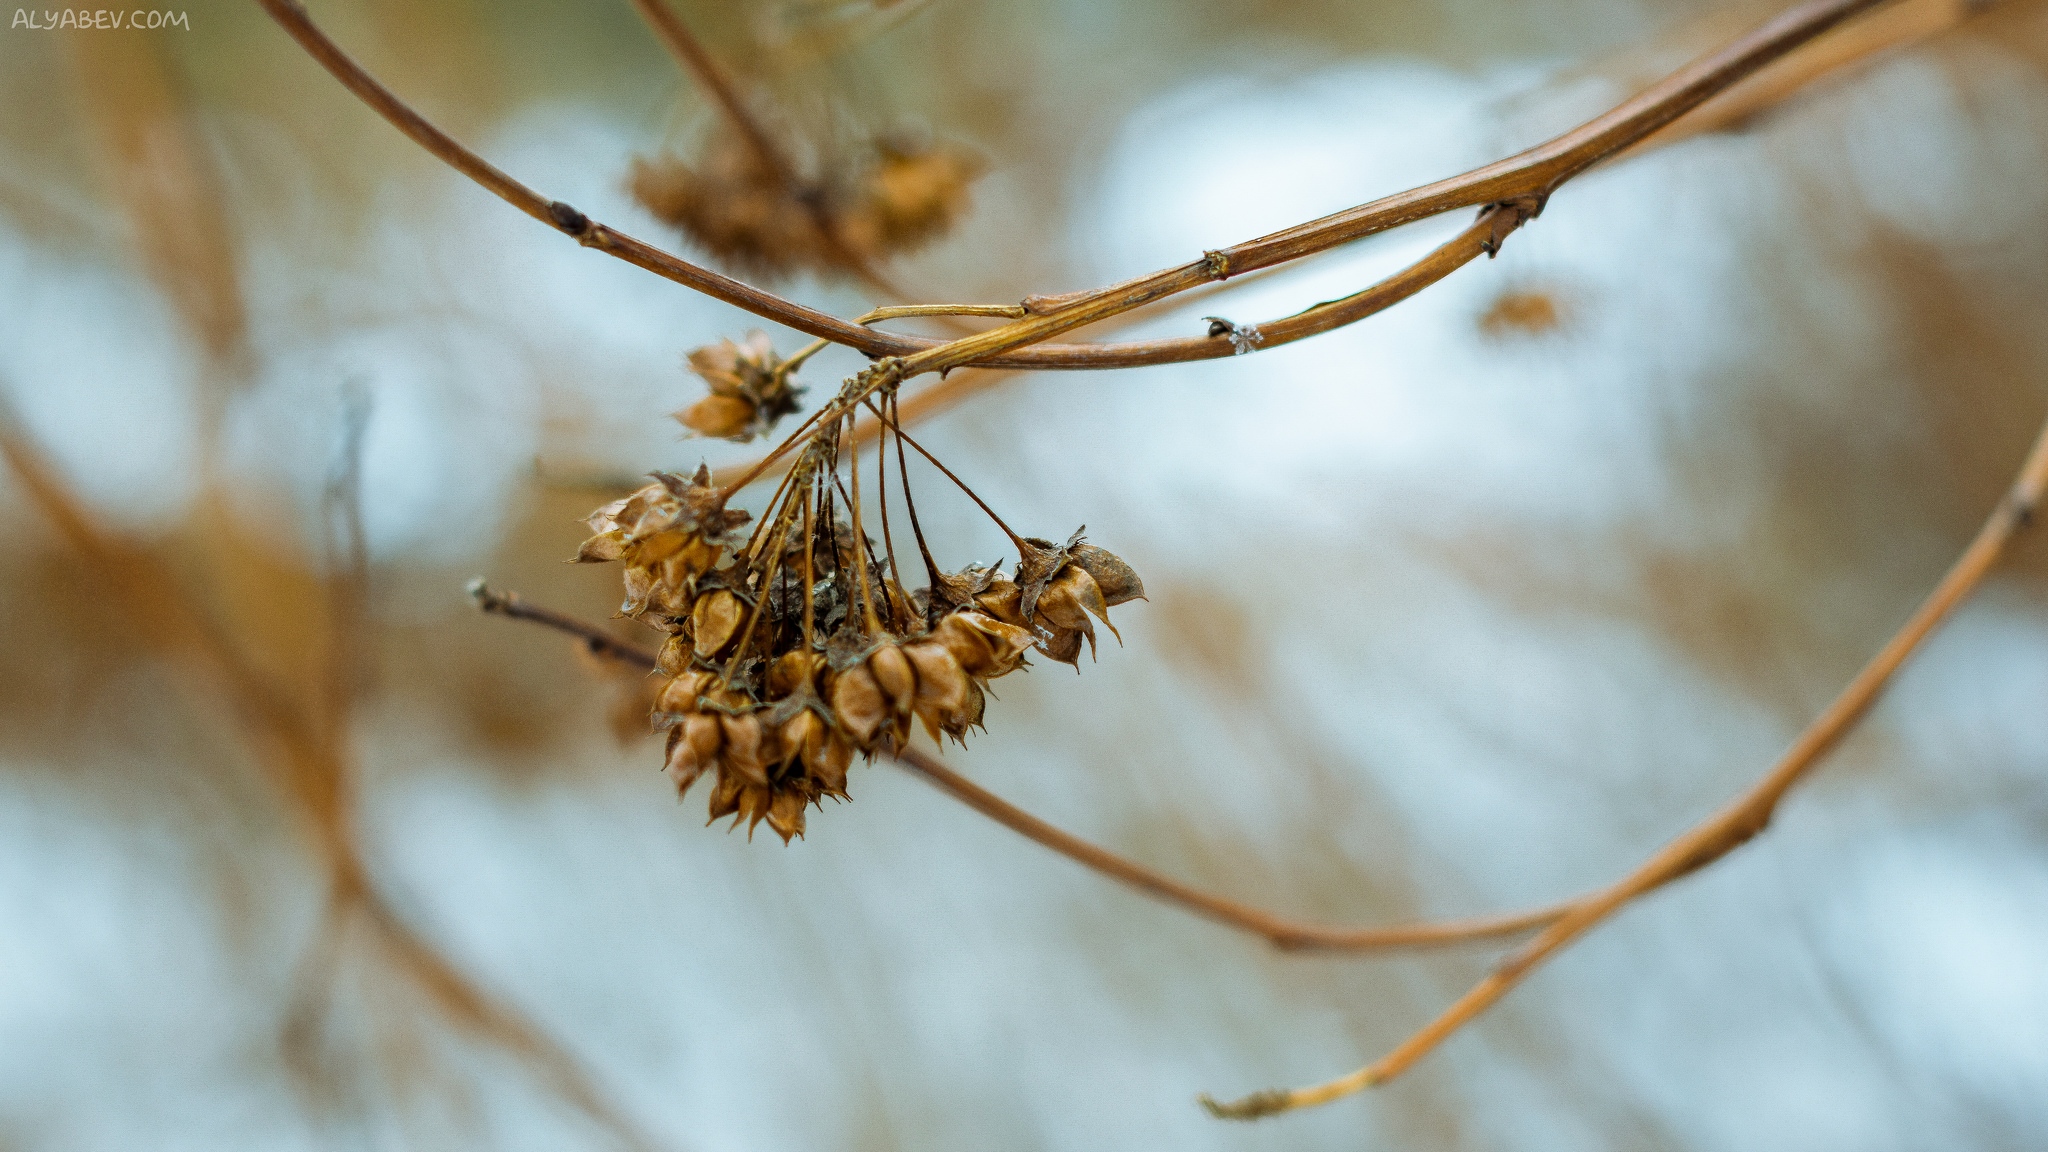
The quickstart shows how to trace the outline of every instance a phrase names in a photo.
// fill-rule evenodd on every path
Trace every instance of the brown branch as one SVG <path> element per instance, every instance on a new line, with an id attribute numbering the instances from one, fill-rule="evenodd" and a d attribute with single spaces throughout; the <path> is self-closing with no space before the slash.
<path id="1" fill-rule="evenodd" d="M 1387 950 L 1438 946 L 1517 934 L 1544 926 L 1566 914 L 1569 904 L 1502 916 L 1372 927 L 1336 927 L 1289 919 L 1179 883 L 1066 832 L 1008 803 L 946 767 L 942 762 L 915 748 L 906 748 L 894 755 L 898 763 L 954 798 L 1024 837 L 1149 895 L 1211 919 L 1260 935 L 1283 950 Z"/>
<path id="2" fill-rule="evenodd" d="M 655 667 L 656 653 L 614 636 L 599 627 L 570 616 L 528 603 L 515 593 L 501 593 L 491 590 L 482 578 L 476 578 L 467 587 L 467 591 L 480 611 L 539 623 L 579 638 L 589 654 L 616 660 L 651 670 Z"/>
<path id="3" fill-rule="evenodd" d="M 1520 934 L 1554 922 L 1575 906 L 1567 904 L 1500 916 L 1370 927 L 1340 927 L 1288 919 L 1175 881 L 1051 825 L 980 787 L 917 748 L 906 748 L 892 755 L 898 764 L 979 813 L 1041 845 L 1156 898 L 1208 918 L 1261 936 L 1285 951 L 1373 951 L 1431 947 Z M 477 580 L 469 587 L 481 610 L 535 623 L 581 638 L 594 653 L 640 669 L 653 669 L 655 653 L 609 637 L 594 625 L 525 602 L 515 594 L 492 593 Z"/>
<path id="4" fill-rule="evenodd" d="M 1886 0 L 1808 0 L 1672 74 L 1613 110 L 1540 146 L 1481 168 L 1214 252 L 1194 262 L 1093 291 L 1027 299 L 1038 313 L 987 332 L 942 342 L 866 329 L 710 271 L 592 221 L 571 206 L 544 199 L 447 136 L 379 84 L 320 31 L 293 0 L 257 0 L 300 44 L 347 87 L 416 142 L 521 210 L 594 248 L 782 324 L 878 356 L 903 356 L 904 377 L 971 364 L 1010 368 L 1100 368 L 1221 356 L 1232 350 L 1228 341 L 1203 340 L 1204 350 L 1178 344 L 1129 358 L 1070 345 L 1039 346 L 1052 337 L 1213 281 L 1294 260 L 1388 229 L 1459 208 L 1514 203 L 1531 216 L 1557 187 L 1602 160 L 1648 137 L 1692 109 L 1825 32 Z"/>
<path id="5" fill-rule="evenodd" d="M 1622 880 L 1572 901 L 1561 916 L 1510 956 L 1441 1015 L 1376 1062 L 1336 1080 L 1309 1088 L 1265 1091 L 1225 1105 L 1203 1096 L 1203 1105 L 1220 1118 L 1249 1119 L 1328 1102 L 1393 1079 L 1497 1001 L 1539 965 L 1635 899 L 1710 864 L 1750 840 L 1766 827 L 1782 797 L 1817 765 L 1867 713 L 1901 665 L 1986 576 L 2011 538 L 2030 523 L 2048 485 L 2048 425 L 2043 426 L 2010 488 L 1961 555 L 1907 621 L 1807 728 L 1763 777 L 1727 805 L 1663 847 Z"/>

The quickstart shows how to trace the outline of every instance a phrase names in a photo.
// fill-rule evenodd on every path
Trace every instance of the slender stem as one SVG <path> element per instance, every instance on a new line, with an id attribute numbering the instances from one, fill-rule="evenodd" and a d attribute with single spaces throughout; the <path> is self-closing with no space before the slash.
<path id="1" fill-rule="evenodd" d="M 668 50 L 712 97 L 759 161 L 787 188 L 795 190 L 802 186 L 794 167 L 748 110 L 731 79 L 676 15 L 661 0 L 630 0 L 631 4 Z"/>
<path id="2" fill-rule="evenodd" d="M 1799 736 L 1765 775 L 1726 806 L 1664 846 L 1620 881 L 1572 901 L 1567 911 L 1505 960 L 1442 1014 L 1376 1062 L 1343 1077 L 1311 1088 L 1265 1091 L 1229 1104 L 1201 1098 L 1212 1113 L 1225 1118 L 1248 1119 L 1331 1101 L 1397 1077 L 1454 1032 L 1493 1005 L 1539 965 L 1635 899 L 1718 860 L 1763 831 L 1789 788 L 1811 772 L 1869 710 L 1905 660 L 1980 584 L 2012 537 L 2030 523 L 2048 485 L 2048 425 L 2043 426 L 2010 488 L 1967 547 L 1908 620 Z"/>
<path id="3" fill-rule="evenodd" d="M 501 593 L 491 590 L 483 579 L 479 578 L 468 584 L 468 593 L 480 611 L 539 623 L 579 638 L 587 651 L 595 655 L 653 668 L 655 654 L 639 646 L 618 638 L 597 626 L 549 609 L 529 604 L 515 593 Z"/>
<path id="4" fill-rule="evenodd" d="M 907 474 L 907 462 L 903 447 L 903 440 L 898 427 L 897 441 L 900 486 L 904 494 L 906 508 L 923 562 L 927 570 L 929 587 L 935 591 L 939 585 L 939 570 L 928 548 L 915 510 L 914 499 Z M 893 392 L 886 398 L 893 412 L 897 403 L 897 395 Z M 895 421 L 888 421 L 886 427 L 897 427 Z M 878 420 L 875 427 L 885 427 L 884 422 Z M 881 446 L 886 451 L 886 439 Z"/>
<path id="5" fill-rule="evenodd" d="M 804 590 L 802 631 L 803 649 L 807 657 L 814 650 L 814 593 L 815 577 L 813 557 L 814 535 L 812 508 L 812 490 L 807 486 L 802 494 L 802 505 L 804 544 L 803 560 Z"/>
<path id="6" fill-rule="evenodd" d="M 899 453 L 901 443 L 907 442 L 951 480 L 976 503 L 1011 540 L 1021 553 L 1027 546 L 1025 541 L 1021 538 L 967 485 L 954 474 L 934 456 L 890 421 L 890 430 L 894 432 L 899 442 Z M 888 420 L 871 402 L 866 402 L 869 409 L 879 420 Z"/>
<path id="7" fill-rule="evenodd" d="M 853 549 L 865 622 L 869 636 L 876 636 L 882 631 L 873 606 L 870 587 L 867 539 L 863 528 L 858 457 L 859 445 L 852 445 L 850 471 L 852 478 L 852 491 L 849 497 L 854 539 Z"/>
<path id="8" fill-rule="evenodd" d="M 1182 884 L 1062 830 L 1008 803 L 946 767 L 942 762 L 912 747 L 892 753 L 897 763 L 968 806 L 1034 842 L 1156 898 L 1214 920 L 1255 933 L 1283 950 L 1388 950 L 1437 946 L 1520 934 L 1550 923 L 1566 913 L 1570 905 L 1559 905 L 1504 916 L 1362 928 L 1334 927 L 1286 919 L 1247 905 Z"/>

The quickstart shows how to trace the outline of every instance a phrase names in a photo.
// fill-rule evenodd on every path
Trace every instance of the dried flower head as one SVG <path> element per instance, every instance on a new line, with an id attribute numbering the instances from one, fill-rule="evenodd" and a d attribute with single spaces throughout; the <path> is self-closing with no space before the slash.
<path id="1" fill-rule="evenodd" d="M 688 357 L 689 369 L 704 380 L 711 394 L 672 416 L 696 434 L 744 442 L 768 432 L 780 418 L 798 410 L 804 389 L 797 385 L 791 367 L 774 350 L 767 334 L 754 330 L 741 345 L 728 339 L 692 350 Z"/>
<path id="2" fill-rule="evenodd" d="M 1142 596 L 1142 584 L 1127 564 L 1076 534 L 1064 545 L 1014 536 L 1022 552 L 1013 579 L 996 567 L 970 566 L 946 575 L 924 555 L 932 585 L 909 593 L 900 584 L 886 520 L 880 549 L 861 523 L 859 468 L 839 464 L 846 416 L 829 414 L 805 447 L 774 505 L 744 541 L 728 534 L 749 518 L 728 510 L 703 469 L 691 480 L 657 473 L 655 483 L 595 513 L 579 561 L 623 560 L 627 597 L 623 612 L 665 632 L 650 713 L 654 730 L 668 734 L 664 768 L 680 795 L 708 776 L 710 818 L 729 816 L 753 829 L 765 821 L 785 842 L 804 833 L 806 811 L 826 797 L 844 798 L 852 759 L 902 750 L 920 725 L 933 739 L 962 739 L 985 720 L 988 682 L 1024 667 L 1031 649 L 1071 664 L 1111 605 Z M 763 342 L 707 349 L 699 370 L 715 387 L 745 393 L 751 372 L 773 376 L 775 365 Z M 901 505 L 915 522 L 915 498 L 904 488 Z"/>
<path id="3" fill-rule="evenodd" d="M 912 252 L 948 233 L 970 208 L 970 187 L 985 169 L 981 158 L 960 148 L 909 145 L 901 140 L 877 141 L 877 157 L 867 176 L 865 192 L 845 216 L 840 233 L 850 246 L 873 257 L 887 257 Z"/>
<path id="4" fill-rule="evenodd" d="M 817 149 L 823 158 L 816 176 L 797 176 L 786 162 L 772 163 L 757 146 L 729 129 L 713 132 L 693 163 L 671 155 L 634 160 L 628 184 L 632 196 L 654 216 L 682 231 L 722 263 L 758 277 L 781 277 L 800 271 L 842 274 L 925 246 L 949 231 L 968 211 L 970 186 L 984 169 L 981 158 L 961 148 L 909 143 L 901 134 Z"/>
<path id="5" fill-rule="evenodd" d="M 757 276 L 775 277 L 803 268 L 818 269 L 832 266 L 829 238 L 821 234 L 817 212 L 804 199 L 811 189 L 791 185 L 740 138 L 725 131 L 714 135 L 695 166 L 673 156 L 634 159 L 628 187 L 633 197 L 655 217 L 683 232 L 722 263 Z"/>

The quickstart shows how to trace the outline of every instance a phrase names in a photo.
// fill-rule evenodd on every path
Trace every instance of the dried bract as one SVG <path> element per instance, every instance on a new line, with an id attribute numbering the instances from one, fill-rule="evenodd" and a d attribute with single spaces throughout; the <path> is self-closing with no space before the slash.
<path id="1" fill-rule="evenodd" d="M 711 395 L 672 416 L 697 434 L 745 442 L 769 431 L 779 419 L 798 410 L 803 391 L 764 332 L 754 331 L 739 345 L 728 339 L 692 350 L 688 358 L 690 369 L 706 382 Z"/>

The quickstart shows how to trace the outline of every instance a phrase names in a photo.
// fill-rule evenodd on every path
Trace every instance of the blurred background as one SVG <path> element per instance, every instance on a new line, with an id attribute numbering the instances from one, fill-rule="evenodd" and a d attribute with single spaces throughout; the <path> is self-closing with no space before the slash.
<path id="1" fill-rule="evenodd" d="M 2012 1149 L 2048 1140 L 2048 551 L 2035 533 L 1912 662 L 1874 713 L 1748 848 L 1623 912 L 1390 1087 L 1251 1126 L 1210 1120 L 1192 1097 L 1320 1081 L 1377 1058 L 1484 973 L 1497 948 L 1385 957 L 1291 956 L 1090 875 L 879 762 L 794 845 L 702 827 L 701 793 L 679 805 L 630 714 L 637 686 L 549 633 L 476 613 L 462 591 L 471 576 L 594 620 L 617 606 L 617 569 L 569 566 L 587 513 L 649 469 L 744 462 L 753 449 L 681 437 L 669 414 L 702 396 L 686 350 L 765 326 L 786 355 L 802 338 L 568 242 L 467 183 L 360 106 L 253 5 L 206 0 L 156 31 L 6 30 L 0 52 L 0 390 L 15 425 L 119 546 L 116 560 L 81 555 L 8 472 L 0 496 L 0 1149 L 594 1148 L 735 1149 Z M 916 433 L 1025 534 L 1063 539 L 1079 525 L 1142 572 L 1151 599 L 1116 609 L 1123 645 L 1003 680 L 983 734 L 947 762 L 1034 813 L 1178 877 L 1284 913 L 1353 924 L 1543 904 L 1611 879 L 1750 782 L 1898 626 L 1996 502 L 2048 407 L 2048 4 L 1918 6 L 1925 27 L 1713 131 L 1614 163 L 1569 185 L 1501 254 L 1354 328 L 1257 355 L 1193 365 L 993 379 Z M 678 11 L 798 149 L 891 132 L 971 150 L 986 170 L 949 236 L 885 269 L 914 298 L 995 302 L 1115 281 L 1512 153 L 1569 127 L 1772 9 L 1706 0 L 1272 0 L 1256 3 L 717 0 Z M 701 149 L 719 113 L 623 4 L 330 0 L 312 15 L 398 93 L 510 174 L 626 232 L 710 261 L 628 195 L 632 159 Z M 1357 290 L 1466 223 L 1457 212 L 1147 320 L 1126 332 L 1197 335 L 1208 312 L 1256 322 Z M 132 567 L 206 614 L 267 693 L 308 717 L 320 754 L 298 756 L 163 643 L 165 610 L 116 577 Z M 920 511 L 942 564 L 1015 559 L 971 504 L 927 477 Z M 885 302 L 873 287 L 801 274 L 780 290 L 842 316 Z M 804 369 L 815 398 L 863 361 L 835 348 Z"/>

